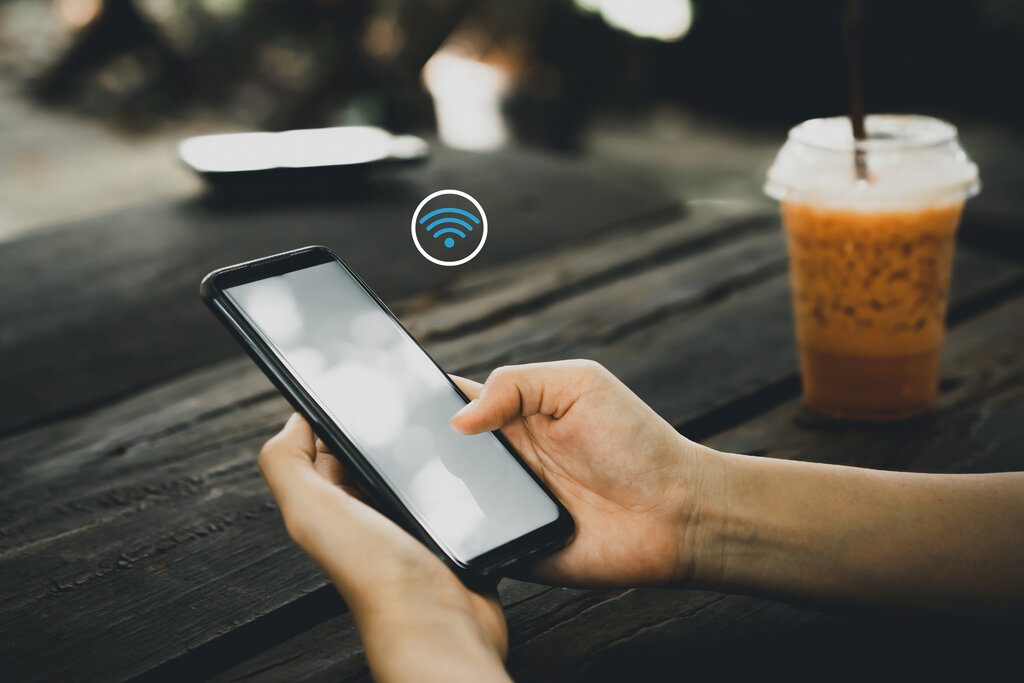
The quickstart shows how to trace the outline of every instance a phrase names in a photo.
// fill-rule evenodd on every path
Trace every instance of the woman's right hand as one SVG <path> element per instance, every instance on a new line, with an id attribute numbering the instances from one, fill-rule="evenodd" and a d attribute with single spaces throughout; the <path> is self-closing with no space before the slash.
<path id="1" fill-rule="evenodd" d="M 1024 519 L 1024 472 L 949 475 L 885 471 L 718 452 L 685 439 L 604 368 L 586 360 L 498 368 L 483 385 L 457 379 L 473 402 L 451 419 L 454 427 L 467 434 L 500 428 L 529 464 L 574 515 L 577 535 L 566 547 L 532 566 L 533 577 L 545 582 L 576 585 L 630 585 L 684 582 L 848 607 L 957 615 L 1019 614 L 1024 604 L 1024 548 L 1019 530 Z"/>
<path id="2" fill-rule="evenodd" d="M 569 510 L 576 522 L 576 536 L 564 549 L 533 564 L 531 575 L 543 582 L 571 585 L 617 585 L 662 584 L 693 579 L 697 573 L 699 537 L 697 522 L 709 487 L 715 452 L 684 438 L 606 369 L 594 361 L 576 360 L 497 368 L 483 385 L 460 378 L 453 378 L 472 401 L 452 418 L 452 426 L 466 435 L 500 429 L 526 461 Z"/>

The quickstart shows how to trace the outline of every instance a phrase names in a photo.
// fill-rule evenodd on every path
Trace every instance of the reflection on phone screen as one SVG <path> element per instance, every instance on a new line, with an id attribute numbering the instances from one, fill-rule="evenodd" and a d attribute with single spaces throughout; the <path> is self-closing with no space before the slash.
<path id="1" fill-rule="evenodd" d="M 434 364 L 415 343 L 338 263 L 328 263 L 225 289 L 228 296 L 388 484 L 437 542 L 463 563 L 557 519 L 557 507 L 492 434 L 464 436 L 452 430 L 448 419 L 466 403 Z"/>

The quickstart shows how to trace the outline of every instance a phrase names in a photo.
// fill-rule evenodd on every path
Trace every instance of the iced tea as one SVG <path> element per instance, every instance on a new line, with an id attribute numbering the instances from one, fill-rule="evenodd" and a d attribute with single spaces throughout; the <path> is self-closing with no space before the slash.
<path id="1" fill-rule="evenodd" d="M 977 169 L 959 146 L 955 127 L 936 119 L 918 116 L 880 115 L 866 117 L 867 140 L 855 143 L 848 118 L 815 119 L 794 127 L 768 174 L 766 192 L 779 200 L 788 243 L 795 321 L 805 403 L 814 410 L 834 417 L 856 419 L 899 419 L 928 410 L 936 396 L 956 233 L 965 200 L 979 190 Z M 863 150 L 868 176 L 855 172 L 854 148 Z"/>
<path id="2" fill-rule="evenodd" d="M 868 212 L 823 208 L 783 201 L 782 210 L 789 248 L 794 309 L 805 400 L 810 408 L 834 416 L 859 419 L 907 417 L 929 409 L 936 395 L 956 229 L 959 223 L 962 204 L 912 210 Z"/>

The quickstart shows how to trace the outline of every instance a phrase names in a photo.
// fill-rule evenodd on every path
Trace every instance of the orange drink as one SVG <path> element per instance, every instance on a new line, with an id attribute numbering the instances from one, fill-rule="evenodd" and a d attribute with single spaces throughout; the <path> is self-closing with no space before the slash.
<path id="1" fill-rule="evenodd" d="M 852 158 L 854 141 L 846 118 L 811 120 L 794 129 L 771 170 L 766 190 L 780 200 L 789 253 L 794 313 L 805 404 L 819 413 L 846 419 L 899 419 L 927 411 L 936 397 L 956 232 L 965 199 L 978 191 L 977 171 L 958 146 L 954 127 L 935 119 L 907 116 L 868 116 L 866 154 L 870 176 L 867 181 L 856 180 Z"/>

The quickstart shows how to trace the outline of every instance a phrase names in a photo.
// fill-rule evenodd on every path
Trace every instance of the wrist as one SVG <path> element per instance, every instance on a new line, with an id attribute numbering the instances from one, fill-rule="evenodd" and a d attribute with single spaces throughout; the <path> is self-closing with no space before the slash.
<path id="1" fill-rule="evenodd" d="M 837 514 L 824 503 L 828 497 L 821 494 L 836 483 L 835 477 L 814 477 L 822 465 L 712 451 L 706 471 L 705 492 L 697 515 L 699 531 L 694 532 L 697 558 L 693 583 L 722 590 L 774 594 L 801 594 L 815 575 L 828 575 L 836 571 L 835 562 L 842 544 L 841 533 L 829 523 Z"/>
<path id="2" fill-rule="evenodd" d="M 677 535 L 677 556 L 673 581 L 689 585 L 718 585 L 723 572 L 720 544 L 725 517 L 724 510 L 729 507 L 722 499 L 728 488 L 729 468 L 728 455 L 702 445 L 679 435 L 679 470 L 675 478 L 677 484 L 674 490 L 671 523 Z"/>
<path id="3" fill-rule="evenodd" d="M 756 517 L 746 514 L 751 507 L 743 504 L 744 489 L 750 486 L 748 457 L 715 450 L 680 437 L 684 443 L 683 474 L 678 479 L 685 483 L 677 504 L 677 526 L 680 536 L 678 543 L 681 558 L 677 565 L 680 569 L 676 579 L 689 585 L 714 588 L 734 587 L 742 581 L 736 575 L 737 555 L 749 558 L 754 554 L 759 535 Z"/>
<path id="4" fill-rule="evenodd" d="M 438 680 L 507 680 L 504 665 L 505 650 L 502 645 L 493 641 L 472 619 L 456 610 L 435 610 L 423 611 L 394 606 L 355 615 L 368 660 L 376 680 L 433 680 L 430 673 L 437 672 Z"/>

